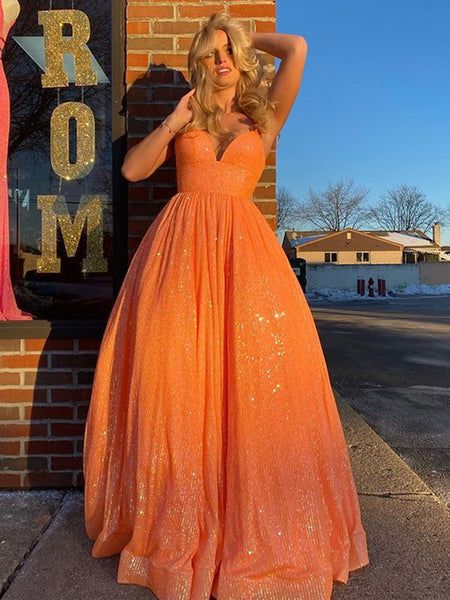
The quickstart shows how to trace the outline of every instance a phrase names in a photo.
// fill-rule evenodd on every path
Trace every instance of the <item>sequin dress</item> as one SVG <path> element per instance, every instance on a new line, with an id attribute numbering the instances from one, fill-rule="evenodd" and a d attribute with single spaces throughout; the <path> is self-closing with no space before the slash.
<path id="1" fill-rule="evenodd" d="M 0 129 L 0 320 L 30 320 L 34 317 L 29 313 L 20 310 L 17 305 L 12 285 L 10 272 L 9 219 L 7 171 L 8 145 L 10 121 L 10 102 L 8 85 L 3 66 L 3 50 L 6 38 L 14 22 L 6 23 L 4 17 L 3 2 L 0 2 L 0 104 L 1 108 Z"/>
<path id="2" fill-rule="evenodd" d="M 178 190 L 149 227 L 132 260 L 107 323 L 98 358 L 84 438 L 85 517 L 86 533 L 93 542 L 92 556 L 98 558 L 120 553 L 117 581 L 149 587 L 160 600 L 208 600 L 211 594 L 219 600 L 329 600 L 334 580 L 347 582 L 350 571 L 368 564 L 366 539 L 346 444 L 315 323 L 299 283 L 271 227 L 253 201 L 252 194 L 265 166 L 265 149 L 257 129 L 238 134 L 218 160 L 209 132 L 197 130 L 180 135 L 175 142 Z"/>

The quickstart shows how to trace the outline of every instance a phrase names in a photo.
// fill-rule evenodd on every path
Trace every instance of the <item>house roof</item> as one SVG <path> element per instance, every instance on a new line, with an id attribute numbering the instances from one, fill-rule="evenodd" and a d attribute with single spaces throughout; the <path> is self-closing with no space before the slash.
<path id="1" fill-rule="evenodd" d="M 296 239 L 292 239 L 291 242 L 291 246 L 293 247 L 301 245 L 328 235 L 329 234 L 325 233 L 325 232 L 319 235 L 311 235 L 303 237 L 300 237 Z"/>
<path id="2" fill-rule="evenodd" d="M 341 235 L 347 231 L 351 231 L 368 238 L 379 240 L 379 236 L 375 236 L 369 233 L 354 229 L 349 227 L 341 230 L 336 231 L 324 232 L 307 232 L 312 235 L 292 239 L 292 235 L 290 242 L 291 247 L 302 246 L 306 246 L 322 238 L 330 238 Z M 382 240 L 388 244 L 389 244 L 398 248 L 403 246 L 400 243 L 392 240 Z M 295 232 L 285 232 L 288 233 L 297 233 Z M 298 233 L 304 233 L 303 231 Z"/>
<path id="3" fill-rule="evenodd" d="M 414 247 L 433 248 L 439 248 L 439 246 L 422 231 L 418 229 L 412 230 L 395 231 L 381 230 L 360 230 L 349 227 L 342 230 L 336 231 L 313 230 L 305 231 L 285 230 L 285 236 L 291 247 L 307 244 L 316 240 L 322 237 L 328 237 L 347 231 L 353 231 L 373 237 L 383 238 L 385 241 L 400 245 L 406 248 Z"/>
<path id="4" fill-rule="evenodd" d="M 332 233 L 330 231 L 318 230 L 285 230 L 285 235 L 288 240 L 297 239 L 303 237 L 305 237 L 317 235 L 323 235 L 328 233 Z"/>
<path id="5" fill-rule="evenodd" d="M 361 230 L 377 235 L 386 235 L 390 233 L 398 233 L 410 236 L 421 238 L 432 241 L 432 239 L 420 229 L 416 228 L 417 229 L 403 230 Z"/>
<path id="6" fill-rule="evenodd" d="M 393 232 L 389 231 L 379 235 L 379 237 L 383 237 L 383 238 L 401 243 L 404 247 L 428 247 L 433 248 L 438 246 L 437 244 L 428 238 L 425 238 L 421 236 L 408 234 L 401 232 Z"/>

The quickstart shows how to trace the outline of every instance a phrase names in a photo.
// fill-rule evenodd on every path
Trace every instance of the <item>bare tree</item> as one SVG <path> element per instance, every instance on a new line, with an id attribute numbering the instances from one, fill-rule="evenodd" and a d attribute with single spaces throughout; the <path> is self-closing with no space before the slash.
<path id="1" fill-rule="evenodd" d="M 377 223 L 381 228 L 392 231 L 405 230 L 411 230 L 417 228 L 425 231 L 430 230 L 435 221 L 445 225 L 448 221 L 450 217 L 450 202 L 447 206 L 441 207 L 426 200 L 426 195 L 415 187 L 403 184 L 393 188 L 381 196 L 380 201 L 368 210 L 368 218 Z"/>
<path id="2" fill-rule="evenodd" d="M 295 216 L 297 220 L 310 223 L 320 230 L 338 231 L 347 227 L 359 228 L 367 218 L 366 200 L 369 190 L 364 187 L 354 188 L 354 180 L 345 181 L 341 180 L 334 184 L 330 183 L 325 191 L 317 192 L 309 188 L 306 200 L 298 205 Z"/>
<path id="3" fill-rule="evenodd" d="M 298 199 L 294 197 L 290 191 L 284 186 L 280 186 L 277 191 L 277 214 L 276 212 L 277 229 L 281 230 L 282 229 L 292 228 L 295 220 L 295 214 L 298 203 Z"/>

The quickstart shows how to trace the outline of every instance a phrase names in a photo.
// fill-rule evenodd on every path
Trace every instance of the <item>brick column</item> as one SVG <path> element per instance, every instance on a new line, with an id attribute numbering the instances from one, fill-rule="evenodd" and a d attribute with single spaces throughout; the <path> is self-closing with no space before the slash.
<path id="1" fill-rule="evenodd" d="M 83 437 L 93 377 L 100 341 L 96 339 L 0 339 L 0 488 L 62 488 L 83 486 L 82 465 Z"/>
<path id="2" fill-rule="evenodd" d="M 193 35 L 211 13 L 224 10 L 248 23 L 249 31 L 276 31 L 275 0 L 238 2 L 231 0 L 218 3 L 199 1 L 181 2 L 175 1 L 129 0 L 127 10 L 127 69 L 128 135 L 129 145 L 135 144 L 152 131 L 175 106 L 178 98 L 189 89 L 187 66 L 187 54 Z M 175 165 L 173 159 L 160 167 L 149 180 L 130 185 L 129 202 L 129 258 L 134 253 L 142 237 L 161 208 L 176 191 Z M 254 195 L 255 202 L 272 227 L 276 228 L 276 154 L 274 148 L 268 158 L 266 167 Z M 274 65 L 274 58 L 265 53 L 264 59 Z"/>

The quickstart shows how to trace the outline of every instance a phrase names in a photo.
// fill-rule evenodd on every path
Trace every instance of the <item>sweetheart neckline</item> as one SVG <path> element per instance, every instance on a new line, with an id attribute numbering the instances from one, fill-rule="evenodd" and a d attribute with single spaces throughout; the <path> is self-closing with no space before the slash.
<path id="1" fill-rule="evenodd" d="M 194 128 L 183 134 L 184 135 L 192 131 L 204 132 L 207 136 L 211 143 L 211 148 L 215 163 L 221 163 L 228 150 L 232 145 L 238 138 L 247 134 L 253 133 L 257 133 L 258 137 L 262 142 L 261 137 L 257 129 L 249 129 L 244 131 L 233 137 L 231 141 L 226 147 L 220 158 L 217 158 L 213 144 L 214 138 L 208 131 L 204 129 Z"/>

